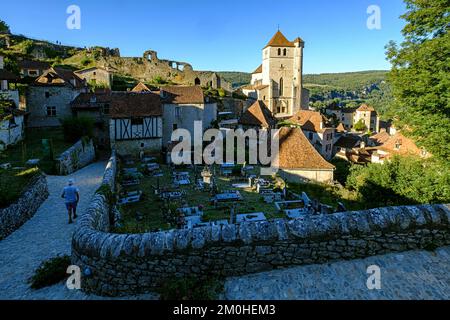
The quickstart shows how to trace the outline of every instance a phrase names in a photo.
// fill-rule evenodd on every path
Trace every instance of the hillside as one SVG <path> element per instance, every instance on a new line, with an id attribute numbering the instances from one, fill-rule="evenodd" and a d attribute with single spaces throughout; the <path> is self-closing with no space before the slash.
<path id="1" fill-rule="evenodd" d="M 386 79 L 387 71 L 363 71 L 361 72 L 335 73 L 319 74 L 308 74 L 304 75 L 304 83 L 305 87 L 310 87 L 314 88 L 319 86 L 324 87 L 347 91 L 361 91 L 375 84 L 379 84 Z"/>
<path id="2" fill-rule="evenodd" d="M 250 73 L 240 72 L 236 72 L 222 71 L 216 73 L 222 78 L 228 82 L 232 83 L 233 88 L 237 88 L 244 85 L 249 84 L 251 81 L 251 75 Z"/>
<path id="3" fill-rule="evenodd" d="M 142 81 L 147 83 L 192 85 L 199 84 L 204 87 L 216 87 L 219 82 L 225 90 L 231 91 L 231 84 L 226 79 L 218 79 L 217 73 L 210 71 L 196 71 L 189 63 L 158 58 L 157 51 L 149 50 L 145 51 L 140 57 L 121 57 L 119 49 L 106 48 L 97 46 L 89 48 L 77 48 L 35 39 L 31 39 L 21 35 L 14 35 L 3 32 L 0 36 L 0 53 L 5 56 L 5 67 L 11 71 L 18 73 L 17 61 L 21 59 L 28 59 L 48 62 L 53 66 L 58 66 L 76 70 L 95 66 L 105 68 L 113 71 L 118 82 L 116 87 L 113 83 L 113 88 L 127 89 L 138 81 Z"/>

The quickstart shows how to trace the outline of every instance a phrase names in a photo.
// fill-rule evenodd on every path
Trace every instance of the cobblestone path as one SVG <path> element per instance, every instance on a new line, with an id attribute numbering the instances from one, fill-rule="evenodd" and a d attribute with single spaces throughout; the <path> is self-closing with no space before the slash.
<path id="1" fill-rule="evenodd" d="M 42 261 L 60 254 L 70 254 L 71 248 L 71 237 L 76 224 L 69 225 L 64 202 L 61 198 L 62 189 L 66 185 L 69 178 L 74 179 L 76 185 L 80 190 L 81 197 L 77 214 L 83 214 L 93 194 L 100 184 L 106 163 L 102 162 L 97 162 L 86 167 L 69 176 L 64 177 L 58 176 L 47 176 L 47 180 L 50 194 L 48 198 L 30 220 L 8 237 L 0 242 L 0 299 L 96 299 L 96 296 L 88 296 L 79 291 L 68 290 L 63 283 L 39 290 L 30 290 L 27 280 Z"/>
<path id="2" fill-rule="evenodd" d="M 227 279 L 225 286 L 225 298 L 231 300 L 252 299 L 267 300 L 276 299 L 293 300 L 336 299 L 340 300 L 349 299 L 353 300 L 358 299 L 368 300 L 387 299 L 403 300 L 416 299 L 422 300 L 437 299 L 450 299 L 450 247 L 441 247 L 434 252 L 420 251 L 414 251 L 390 254 L 349 261 L 344 261 L 321 265 L 312 265 L 302 266 Z M 368 290 L 366 284 L 368 277 L 367 268 L 371 265 L 378 265 L 381 270 L 381 290 Z"/>

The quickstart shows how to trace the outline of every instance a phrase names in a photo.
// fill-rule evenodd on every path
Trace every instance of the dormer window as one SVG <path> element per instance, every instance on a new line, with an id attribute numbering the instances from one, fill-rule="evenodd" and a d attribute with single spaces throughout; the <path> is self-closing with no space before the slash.
<path id="1" fill-rule="evenodd" d="M 402 144 L 402 141 L 401 140 L 397 140 L 395 143 L 395 149 L 398 150 L 399 150 Z"/>

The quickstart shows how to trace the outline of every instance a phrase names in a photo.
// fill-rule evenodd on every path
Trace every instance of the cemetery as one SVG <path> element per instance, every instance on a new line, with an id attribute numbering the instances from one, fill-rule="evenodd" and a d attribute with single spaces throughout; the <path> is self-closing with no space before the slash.
<path id="1" fill-rule="evenodd" d="M 284 218 L 293 219 L 305 214 L 315 214 L 312 202 L 305 193 L 298 195 L 289 192 L 285 182 L 279 177 L 259 176 L 260 167 L 246 166 L 239 166 L 228 163 L 210 166 L 189 165 L 179 166 L 163 164 L 157 156 L 142 155 L 140 160 L 125 156 L 119 162 L 117 193 L 117 207 L 120 214 L 115 224 L 115 232 L 122 233 L 141 233 L 174 229 L 187 229 L 211 225 L 238 224 L 244 222 L 254 222 Z"/>

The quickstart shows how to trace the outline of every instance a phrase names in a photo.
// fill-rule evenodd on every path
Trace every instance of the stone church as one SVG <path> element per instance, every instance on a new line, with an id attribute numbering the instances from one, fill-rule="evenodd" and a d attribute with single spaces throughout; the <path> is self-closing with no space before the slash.
<path id="1" fill-rule="evenodd" d="M 304 41 L 299 37 L 290 42 L 279 30 L 263 49 L 262 56 L 262 63 L 252 74 L 251 85 L 243 88 L 243 92 L 249 96 L 263 101 L 277 118 L 286 118 L 291 117 L 301 109 L 308 109 L 309 99 L 309 91 L 303 88 L 303 55 Z"/>

